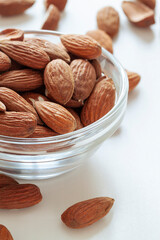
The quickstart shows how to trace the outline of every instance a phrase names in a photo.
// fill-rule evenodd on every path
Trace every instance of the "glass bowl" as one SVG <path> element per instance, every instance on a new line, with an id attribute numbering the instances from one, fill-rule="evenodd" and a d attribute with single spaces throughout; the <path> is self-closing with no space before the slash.
<path id="1" fill-rule="evenodd" d="M 1 172 L 13 177 L 23 179 L 44 179 L 57 176 L 78 167 L 83 162 L 84 162 L 97 150 L 101 143 L 111 136 L 118 128 L 123 118 L 126 109 L 128 93 L 128 79 L 124 69 L 114 57 L 114 56 L 104 49 L 103 48 L 102 53 L 99 59 L 103 70 L 105 72 L 113 79 L 116 87 L 117 96 L 116 97 L 116 104 L 109 113 L 94 123 L 86 127 L 68 134 L 45 138 L 37 139 L 11 138 L 13 137 L 0 136 L 0 172 Z M 41 30 L 42 31 L 25 31 L 25 36 L 30 37 L 38 37 L 57 43 L 61 41 L 59 37 L 61 34 L 57 32 Z"/>

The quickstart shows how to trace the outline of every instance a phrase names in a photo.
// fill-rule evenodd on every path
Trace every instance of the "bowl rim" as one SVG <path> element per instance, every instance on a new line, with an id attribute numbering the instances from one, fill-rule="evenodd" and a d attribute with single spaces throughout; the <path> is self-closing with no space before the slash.
<path id="1" fill-rule="evenodd" d="M 109 52 L 106 49 L 102 48 L 102 56 L 106 58 L 106 57 L 116 66 L 118 70 L 121 75 L 122 82 L 122 86 L 120 94 L 116 103 L 112 109 L 105 115 L 101 118 L 95 122 L 81 129 L 77 130 L 76 131 L 64 134 L 50 137 L 40 138 L 21 138 L 11 137 L 0 135 L 0 142 L 7 143 L 27 145 L 43 144 L 64 142 L 69 140 L 69 141 L 78 137 L 84 136 L 84 134 L 95 131 L 95 129 L 99 128 L 102 124 L 108 120 L 113 117 L 114 114 L 116 114 L 120 107 L 126 99 L 126 94 L 128 97 L 128 87 L 129 87 L 127 74 L 126 72 L 118 60 Z M 64 34 L 56 31 L 42 30 L 24 30 L 25 35 L 26 34 L 35 34 L 46 35 L 59 36 L 59 37 Z"/>

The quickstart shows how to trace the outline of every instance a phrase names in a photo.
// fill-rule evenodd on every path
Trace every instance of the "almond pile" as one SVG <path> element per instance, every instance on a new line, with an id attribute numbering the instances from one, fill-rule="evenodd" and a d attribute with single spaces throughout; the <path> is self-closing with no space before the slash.
<path id="1" fill-rule="evenodd" d="M 2 40 L 0 40 L 0 135 L 25 138 L 28 137 L 33 138 L 48 137 L 68 133 L 89 125 L 98 120 L 106 114 L 114 107 L 116 91 L 113 81 L 111 83 L 109 78 L 103 74 L 100 64 L 97 59 L 101 54 L 101 46 L 91 37 L 84 35 L 61 35 L 61 44 L 57 45 L 44 39 L 32 38 L 24 38 L 23 31 L 16 29 L 8 29 L 0 33 Z"/>

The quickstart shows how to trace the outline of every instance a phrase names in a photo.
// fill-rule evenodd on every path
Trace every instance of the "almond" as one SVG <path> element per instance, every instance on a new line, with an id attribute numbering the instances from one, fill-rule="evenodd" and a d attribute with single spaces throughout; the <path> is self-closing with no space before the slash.
<path id="1" fill-rule="evenodd" d="M 72 72 L 70 66 L 64 61 L 60 59 L 56 59 L 58 60 L 53 60 L 49 63 L 45 69 L 44 76 L 44 83 L 48 92 L 49 95 L 59 103 L 64 104 L 66 104 L 71 98 L 73 94 L 74 88 L 74 81 Z"/>
<path id="2" fill-rule="evenodd" d="M 77 112 L 71 108 L 67 108 L 68 111 L 72 114 L 76 121 L 76 129 L 74 130 L 77 130 L 83 128 L 83 124 L 82 124 L 79 116 Z"/>
<path id="3" fill-rule="evenodd" d="M 2 41 L 4 42 L 0 42 L 0 49 L 4 52 L 10 57 L 14 60 L 23 65 L 29 67 L 37 69 L 41 69 L 45 68 L 45 67 L 50 60 L 49 57 L 46 52 L 42 49 L 34 45 L 29 44 L 31 43 L 16 41 Z"/>
<path id="4" fill-rule="evenodd" d="M 36 102 L 35 103 L 36 109 L 39 115 L 46 125 L 56 132 L 60 134 L 63 134 L 68 133 L 74 131 L 76 127 L 76 123 L 75 119 L 69 111 L 60 105 L 55 103 L 45 101 L 38 102 L 40 101 Z"/>
<path id="5" fill-rule="evenodd" d="M 58 134 L 49 128 L 44 126 L 37 126 L 35 129 L 35 130 L 32 135 L 29 136 L 29 138 L 39 138 L 50 137 L 58 135 Z"/>
<path id="6" fill-rule="evenodd" d="M 6 107 L 0 100 L 0 112 L 5 112 L 6 111 Z"/>
<path id="7" fill-rule="evenodd" d="M 127 71 L 128 78 L 129 82 L 129 93 L 131 91 L 139 84 L 141 77 L 140 75 L 134 72 L 131 72 Z"/>
<path id="8" fill-rule="evenodd" d="M 62 35 L 61 37 L 61 41 L 62 43 L 68 51 L 80 57 L 85 58 L 91 60 L 89 59 L 94 59 L 100 56 L 102 51 L 100 46 L 97 41 L 96 41 L 92 38 L 88 36 L 84 35 L 75 35 L 70 34 L 66 35 Z"/>
<path id="9" fill-rule="evenodd" d="M 36 117 L 32 113 L 26 112 L 13 112 L 9 111 L 11 112 L 0 113 L 0 135 L 8 136 L 13 137 L 18 137 L 22 138 L 27 137 L 33 133 L 36 127 L 37 123 Z M 0 195 L 1 197 L 1 193 Z"/>
<path id="10" fill-rule="evenodd" d="M 37 204 L 42 200 L 42 196 L 40 192 L 40 190 L 36 185 L 30 184 L 12 184 L 14 185 L 9 185 L 2 188 L 0 188 L 0 209 L 18 209 L 25 208 L 33 206 Z"/>
<path id="11" fill-rule="evenodd" d="M 94 68 L 90 62 L 86 60 L 80 59 L 75 59 L 77 60 L 73 60 L 70 66 L 73 73 L 74 81 L 74 86 L 75 84 L 73 96 L 72 98 L 76 100 L 84 100 L 89 97 L 95 85 L 96 81 L 96 73 Z"/>
<path id="12" fill-rule="evenodd" d="M 39 93 L 31 92 L 25 92 L 27 93 L 23 93 L 21 96 L 30 104 L 35 108 L 35 102 L 38 101 L 49 101 L 49 99 L 43 95 Z"/>
<path id="13" fill-rule="evenodd" d="M 3 240 L 13 240 L 13 238 L 10 232 L 9 231 L 4 225 L 0 224 L 0 239 Z"/>
<path id="14" fill-rule="evenodd" d="M 69 102 L 68 102 L 63 106 L 67 107 L 78 108 L 83 106 L 84 105 L 84 101 L 80 100 L 78 101 L 71 98 Z"/>
<path id="15" fill-rule="evenodd" d="M 111 37 L 105 32 L 102 30 L 98 29 L 96 30 L 88 31 L 87 34 L 89 36 L 96 40 L 101 46 L 110 52 L 113 53 L 113 46 Z"/>
<path id="16" fill-rule="evenodd" d="M 12 178 L 6 175 L 2 174 L 0 174 L 0 188 L 5 186 L 8 185 L 14 184 L 18 184 L 18 182 Z"/>
<path id="17" fill-rule="evenodd" d="M 96 85 L 90 96 L 85 103 L 81 113 L 81 120 L 83 125 L 86 126 L 98 120 L 108 113 L 113 107 L 115 103 L 115 92 L 116 94 L 115 88 L 110 82 L 105 79 L 104 79 L 99 82 Z"/>
<path id="18" fill-rule="evenodd" d="M 0 72 L 6 71 L 10 69 L 11 65 L 11 61 L 9 57 L 7 55 L 0 51 Z"/>
<path id="19" fill-rule="evenodd" d="M 97 197 L 99 198 L 95 198 L 80 202 L 77 203 L 68 208 L 61 216 L 62 221 L 70 228 L 83 228 L 88 226 L 96 222 L 102 218 L 109 212 L 112 207 L 114 203 L 114 199 L 107 197 Z"/>
<path id="20" fill-rule="evenodd" d="M 155 9 L 156 4 L 156 0 L 138 0 L 148 6 L 149 8 L 154 9 Z"/>
<path id="21" fill-rule="evenodd" d="M 62 46 L 53 43 L 44 39 L 34 38 L 27 38 L 24 40 L 32 45 L 36 45 L 37 47 L 41 47 L 49 56 L 51 60 L 57 59 L 61 59 L 68 63 L 70 62 L 70 57 L 68 53 L 67 52 L 64 47 L 61 47 L 64 45 L 60 45 Z"/>
<path id="22" fill-rule="evenodd" d="M 102 73 L 102 71 L 101 66 L 98 60 L 97 59 L 93 59 L 92 61 L 91 59 L 91 63 L 95 70 L 96 74 L 96 79 L 100 78 Z"/>
<path id="23" fill-rule="evenodd" d="M 2 87 L 0 87 L 0 101 L 2 101 L 5 105 L 8 111 L 25 112 L 30 112 L 37 116 L 37 114 L 34 108 L 22 97 L 14 91 L 8 88 Z"/>
<path id="24" fill-rule="evenodd" d="M 119 19 L 119 15 L 118 13 L 113 7 L 107 6 L 98 11 L 97 16 L 97 20 L 98 28 L 102 30 L 108 34 L 112 37 L 116 35 L 118 33 L 119 29 L 120 20 Z"/>
<path id="25" fill-rule="evenodd" d="M 147 27 L 155 23 L 154 15 L 154 11 L 142 3 L 141 2 L 137 2 L 123 1 L 122 4 L 122 8 L 129 21 L 138 27 Z"/>
<path id="26" fill-rule="evenodd" d="M 19 29 L 6 29 L 0 32 L 0 41 L 5 40 L 23 41 L 24 37 L 24 31 L 23 31 Z"/>
<path id="27" fill-rule="evenodd" d="M 0 0 L 0 15 L 5 16 L 11 16 L 21 14 L 26 10 L 32 6 L 35 2 L 35 0 Z"/>
<path id="28" fill-rule="evenodd" d="M 22 92 L 26 91 L 30 91 L 38 88 L 42 86 L 43 86 L 43 81 L 42 74 L 39 72 L 35 70 L 29 69 L 24 69 L 20 70 L 17 70 L 9 71 L 0 75 L 0 87 L 7 87 L 12 89 L 16 91 L 22 91 Z"/>
<path id="29" fill-rule="evenodd" d="M 49 5 L 53 4 L 61 11 L 63 11 L 67 3 L 67 0 L 45 0 L 45 5 L 47 9 L 49 6 Z"/>
<path id="30" fill-rule="evenodd" d="M 57 7 L 52 4 L 51 4 L 48 9 L 46 13 L 45 19 L 43 25 L 42 24 L 42 29 L 51 30 L 56 30 L 60 19 L 60 13 Z"/>

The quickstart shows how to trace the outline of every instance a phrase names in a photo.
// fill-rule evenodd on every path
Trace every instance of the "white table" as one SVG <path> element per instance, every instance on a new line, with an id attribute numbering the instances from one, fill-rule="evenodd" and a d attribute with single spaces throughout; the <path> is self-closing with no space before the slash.
<path id="1" fill-rule="evenodd" d="M 121 21 L 121 27 L 118 35 L 114 40 L 114 51 L 115 55 L 127 69 L 138 72 L 142 77 L 141 83 L 129 96 L 128 108 L 122 124 L 118 131 L 109 140 L 105 141 L 99 150 L 89 161 L 86 158 L 86 164 L 74 171 L 59 177 L 49 180 L 32 182 L 39 186 L 43 195 L 43 200 L 39 205 L 23 210 L 0 210 L 0 223 L 5 225 L 9 228 L 13 235 L 15 240 L 46 240 L 50 239 L 61 240 L 86 240 L 90 239 L 95 240 L 156 240 L 160 239 L 160 149 L 159 147 L 160 121 L 160 27 L 158 13 L 156 19 L 156 24 L 149 29 L 139 29 L 131 25 L 127 20 L 120 7 L 122 1 L 118 0 L 111 1 L 109 0 L 84 0 L 78 1 L 72 0 L 68 0 L 68 4 L 59 25 L 59 31 L 66 33 L 84 33 L 89 30 L 96 28 L 96 14 L 97 10 L 104 6 L 111 5 L 119 10 Z M 109 214 L 104 218 L 90 227 L 79 230 L 73 230 L 66 227 L 60 220 L 61 213 L 68 207 L 76 202 L 98 196 L 109 196 L 115 198 L 115 204 Z M 10 18 L 0 18 L 0 28 L 14 27 L 26 29 L 36 29 L 40 27 L 42 18 L 44 11 L 42 1 L 38 0 L 36 5 L 21 16 Z M 157 5 L 157 13 L 160 6 L 160 0 Z"/>

